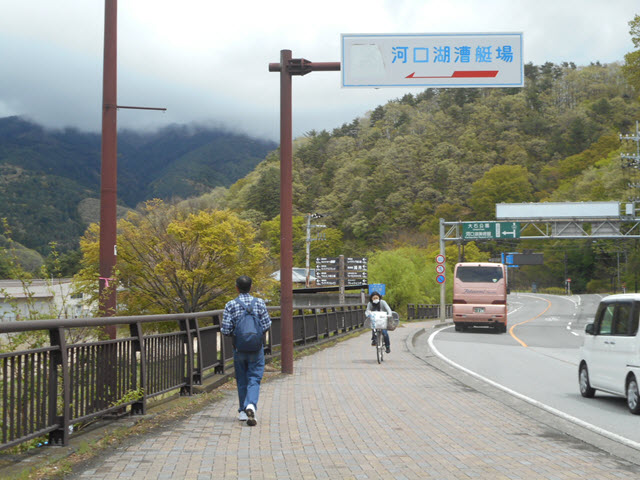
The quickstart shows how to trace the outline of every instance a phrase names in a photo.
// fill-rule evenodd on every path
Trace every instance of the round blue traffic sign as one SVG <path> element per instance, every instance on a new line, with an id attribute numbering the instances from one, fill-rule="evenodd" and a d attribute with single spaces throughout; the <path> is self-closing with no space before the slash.
<path id="1" fill-rule="evenodd" d="M 439 284 L 441 284 L 445 282 L 445 276 L 443 275 L 437 275 L 436 280 Z"/>

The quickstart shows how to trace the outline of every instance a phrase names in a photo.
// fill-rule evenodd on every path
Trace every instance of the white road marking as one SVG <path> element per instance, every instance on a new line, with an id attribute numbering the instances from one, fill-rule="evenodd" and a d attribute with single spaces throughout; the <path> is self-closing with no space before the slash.
<path id="1" fill-rule="evenodd" d="M 631 440 L 601 428 L 565 413 L 536 400 L 519 393 L 507 387 L 468 369 L 454 362 L 440 353 L 434 345 L 433 340 L 438 333 L 446 329 L 453 328 L 450 326 L 436 330 L 429 336 L 428 343 L 430 348 L 438 357 L 452 366 L 476 378 L 518 398 L 587 429 L 591 431 L 633 448 L 640 450 L 640 443 Z"/>

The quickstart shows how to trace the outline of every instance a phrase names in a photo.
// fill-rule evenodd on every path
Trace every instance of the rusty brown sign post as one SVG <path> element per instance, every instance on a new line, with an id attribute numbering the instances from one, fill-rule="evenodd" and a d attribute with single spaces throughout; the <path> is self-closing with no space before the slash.
<path id="1" fill-rule="evenodd" d="M 314 71 L 340 71 L 340 62 L 327 62 L 323 63 L 311 62 L 305 59 L 293 59 L 291 50 L 280 50 L 280 63 L 269 63 L 269 72 L 280 72 L 280 201 L 281 229 L 280 244 L 281 320 L 281 372 L 293 374 L 293 294 L 292 271 L 293 267 L 292 228 L 293 197 L 292 190 L 292 75 L 305 75 Z"/>

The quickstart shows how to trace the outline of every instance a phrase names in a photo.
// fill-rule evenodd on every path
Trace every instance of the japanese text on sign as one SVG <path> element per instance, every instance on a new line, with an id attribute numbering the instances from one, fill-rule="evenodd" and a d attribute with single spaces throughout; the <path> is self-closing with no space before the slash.
<path id="1" fill-rule="evenodd" d="M 366 35 L 342 34 L 342 87 L 432 86 L 457 87 L 520 87 L 524 85 L 524 68 L 522 56 L 522 33 L 462 33 L 458 34 L 372 34 Z"/>

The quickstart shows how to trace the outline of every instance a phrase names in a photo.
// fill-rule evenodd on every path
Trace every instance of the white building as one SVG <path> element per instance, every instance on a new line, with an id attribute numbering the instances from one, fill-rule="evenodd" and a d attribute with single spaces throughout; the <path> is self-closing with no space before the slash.
<path id="1" fill-rule="evenodd" d="M 82 294 L 73 295 L 71 279 L 55 279 L 49 280 L 36 279 L 23 283 L 19 280 L 0 280 L 0 321 L 5 322 L 9 321 L 29 319 L 39 316 L 51 318 L 74 318 L 90 316 L 89 308 L 83 303 Z"/>

